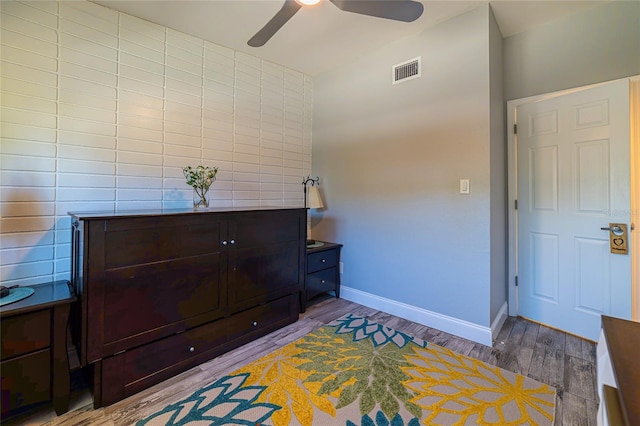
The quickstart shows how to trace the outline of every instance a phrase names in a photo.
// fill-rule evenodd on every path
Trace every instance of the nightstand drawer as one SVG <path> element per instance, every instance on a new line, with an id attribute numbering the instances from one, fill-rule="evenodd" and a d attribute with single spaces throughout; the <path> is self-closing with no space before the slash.
<path id="1" fill-rule="evenodd" d="M 311 273 L 328 268 L 337 266 L 337 250 L 328 250 L 309 254 L 307 260 L 308 261 L 307 268 L 307 273 Z"/>
<path id="2" fill-rule="evenodd" d="M 0 366 L 2 374 L 2 411 L 3 417 L 10 411 L 27 407 L 31 405 L 49 400 L 51 396 L 51 353 L 48 348 L 43 350 L 2 362 Z"/>
<path id="3" fill-rule="evenodd" d="M 1 345 L 1 361 L 0 370 L 2 377 L 1 391 L 2 401 L 0 416 L 5 419 L 36 403 L 52 400 L 57 416 L 67 412 L 70 392 L 70 381 L 69 360 L 67 348 L 67 330 L 69 314 L 72 303 L 76 300 L 68 281 L 61 280 L 32 286 L 34 293 L 27 298 L 0 307 Z"/>
<path id="4" fill-rule="evenodd" d="M 49 347 L 50 343 L 50 337 L 51 317 L 50 310 L 47 309 L 22 315 L 17 315 L 2 319 L 1 324 L 1 334 L 2 336 L 0 352 L 2 360 L 6 360 L 12 357 L 28 353 L 40 349 Z"/>
<path id="5" fill-rule="evenodd" d="M 305 289 L 301 296 L 301 312 L 306 311 L 306 302 L 312 298 L 326 292 L 334 292 L 336 298 L 340 298 L 340 280 L 339 265 L 341 264 L 340 255 L 342 244 L 321 241 L 313 246 L 307 246 L 307 263 L 306 270 Z"/>
<path id="6" fill-rule="evenodd" d="M 337 271 L 336 267 L 327 269 L 307 275 L 307 281 L 306 283 L 307 287 L 308 297 L 314 297 L 309 295 L 310 293 L 314 295 L 329 291 L 334 291 L 336 287 L 336 281 Z"/>

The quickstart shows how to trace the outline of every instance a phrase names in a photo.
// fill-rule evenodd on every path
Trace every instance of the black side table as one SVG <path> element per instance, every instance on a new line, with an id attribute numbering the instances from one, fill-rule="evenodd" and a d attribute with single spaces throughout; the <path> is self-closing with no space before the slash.
<path id="1" fill-rule="evenodd" d="M 311 246 L 307 247 L 307 254 L 305 288 L 301 302 L 301 310 L 303 313 L 306 309 L 306 302 L 312 298 L 324 292 L 334 291 L 336 298 L 339 298 L 340 292 L 340 271 L 339 271 L 341 244 L 327 242 L 323 242 L 324 244 L 318 247 Z"/>
<path id="2" fill-rule="evenodd" d="M 1 411 L 2 417 L 22 412 L 35 404 L 51 400 L 58 416 L 68 411 L 70 392 L 70 371 L 66 340 L 70 306 L 76 299 L 67 280 L 32 286 L 35 290 L 34 294 L 22 300 L 0 307 L 1 347 L 0 355 L 1 387 Z"/>

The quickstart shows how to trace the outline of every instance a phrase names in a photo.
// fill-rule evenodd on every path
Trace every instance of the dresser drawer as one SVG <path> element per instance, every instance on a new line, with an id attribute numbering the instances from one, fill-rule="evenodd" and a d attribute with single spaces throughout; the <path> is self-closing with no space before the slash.
<path id="1" fill-rule="evenodd" d="M 307 273 L 312 273 L 324 269 L 337 266 L 337 254 L 336 250 L 321 251 L 323 252 L 312 253 L 307 256 Z"/>
<path id="2" fill-rule="evenodd" d="M 185 370 L 181 366 L 193 364 L 193 359 L 225 342 L 226 334 L 224 320 L 207 324 L 127 351 L 104 359 L 102 363 L 102 404 L 107 405 L 139 391 L 174 375 L 174 370 Z"/>
<path id="3" fill-rule="evenodd" d="M 101 393 L 98 406 L 108 405 L 173 376 L 178 372 L 188 369 L 268 332 L 295 321 L 298 317 L 299 308 L 297 293 L 257 307 L 183 332 L 104 359 L 94 367 L 102 370 Z"/>
<path id="4" fill-rule="evenodd" d="M 1 348 L 0 352 L 2 360 L 17 356 L 48 347 L 50 344 L 50 329 L 51 325 L 50 310 L 47 309 L 26 314 L 3 318 L 0 323 L 1 331 Z"/>
<path id="5" fill-rule="evenodd" d="M 51 353 L 49 349 L 45 349 L 40 351 L 17 357 L 7 361 L 3 361 L 0 365 L 1 376 L 1 400 L 3 417 L 7 412 L 28 407 L 34 404 L 46 401 L 51 398 Z"/>
<path id="6" fill-rule="evenodd" d="M 298 304 L 298 293 L 291 295 L 234 315 L 232 320 L 228 326 L 229 340 L 234 340 L 240 338 L 244 339 L 254 334 L 265 334 L 264 330 L 270 330 L 294 321 L 297 319 L 299 309 Z M 292 314 L 296 317 L 291 321 Z"/>

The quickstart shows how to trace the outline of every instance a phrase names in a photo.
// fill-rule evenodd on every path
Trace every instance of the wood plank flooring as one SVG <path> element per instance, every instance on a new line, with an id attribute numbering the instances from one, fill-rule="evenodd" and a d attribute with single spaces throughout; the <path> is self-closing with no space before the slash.
<path id="1" fill-rule="evenodd" d="M 93 410 L 89 392 L 80 375 L 73 374 L 72 393 L 70 411 L 58 418 L 49 406 L 20 417 L 2 420 L 2 425 L 130 425 L 174 402 L 181 400 L 200 388 L 277 348 L 287 344 L 347 313 L 353 313 L 368 317 L 377 322 L 463 354 L 546 383 L 555 387 L 558 393 L 556 405 L 556 425 L 585 426 L 595 425 L 598 400 L 596 389 L 596 352 L 594 343 L 518 318 L 508 317 L 492 347 L 481 345 L 386 313 L 344 300 L 320 296 L 301 316 L 298 322 L 225 354 L 133 396 L 110 406 Z"/>

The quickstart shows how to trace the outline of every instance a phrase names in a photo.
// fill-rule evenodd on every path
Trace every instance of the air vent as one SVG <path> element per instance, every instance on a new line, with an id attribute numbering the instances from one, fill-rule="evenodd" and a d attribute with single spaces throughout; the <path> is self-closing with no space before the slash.
<path id="1" fill-rule="evenodd" d="M 392 66 L 392 83 L 395 84 L 417 78 L 421 76 L 421 57 L 417 57 L 403 63 Z"/>

